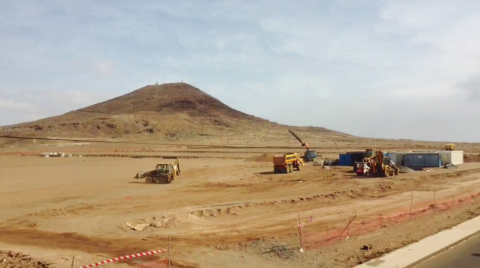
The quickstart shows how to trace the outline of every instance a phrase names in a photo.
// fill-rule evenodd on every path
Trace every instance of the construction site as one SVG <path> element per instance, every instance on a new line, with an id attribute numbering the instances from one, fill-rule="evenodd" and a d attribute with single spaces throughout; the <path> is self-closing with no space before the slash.
<path id="1" fill-rule="evenodd" d="M 0 128 L 0 210 L 0 267 L 177 267 L 182 268 L 229 267 L 353 267 L 480 215 L 480 144 L 406 141 L 361 138 L 322 128 L 284 126 L 238 112 L 186 84 L 168 84 L 163 86 L 148 86 L 119 98 L 56 117 Z M 149 103 L 163 103 L 163 87 L 177 88 L 178 95 L 171 96 L 162 112 L 149 111 Z M 149 97 L 137 111 L 133 98 Z M 115 258 L 144 252 L 144 255 L 120 259 Z M 106 264 L 97 264 L 106 260 L 113 260 Z"/>

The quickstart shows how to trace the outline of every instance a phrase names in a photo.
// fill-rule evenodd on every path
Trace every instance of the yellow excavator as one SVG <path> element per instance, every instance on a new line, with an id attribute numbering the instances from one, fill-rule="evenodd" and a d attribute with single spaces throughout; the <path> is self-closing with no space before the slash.
<path id="1" fill-rule="evenodd" d="M 366 149 L 365 157 L 363 162 L 357 164 L 357 175 L 367 174 L 371 177 L 387 177 L 391 176 L 398 175 L 399 169 L 393 161 L 389 157 L 385 157 L 383 151 L 377 151 L 374 149 Z"/>
<path id="2" fill-rule="evenodd" d="M 454 151 L 455 149 L 455 144 L 446 144 L 445 146 L 445 150 L 448 151 Z"/>
<path id="3" fill-rule="evenodd" d="M 370 164 L 369 176 L 374 177 L 387 177 L 391 176 L 398 175 L 399 171 L 399 169 L 395 164 L 389 157 L 385 157 L 382 151 L 378 151 L 375 155 L 371 157 L 369 162 Z"/>
<path id="4" fill-rule="evenodd" d="M 175 157 L 176 161 L 172 164 L 173 163 L 165 163 L 157 164 L 155 169 L 150 171 L 144 172 L 139 172 L 135 175 L 134 179 L 145 179 L 145 183 L 158 183 L 165 184 L 169 183 L 175 179 L 176 177 L 180 175 L 180 166 L 179 159 Z"/>

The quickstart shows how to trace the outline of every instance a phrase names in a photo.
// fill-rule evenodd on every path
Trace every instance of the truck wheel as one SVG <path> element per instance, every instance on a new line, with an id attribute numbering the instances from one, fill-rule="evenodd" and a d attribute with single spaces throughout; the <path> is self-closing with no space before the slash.
<path id="1" fill-rule="evenodd" d="M 152 178 L 148 177 L 146 179 L 146 183 L 150 184 L 151 183 L 153 182 Z"/>

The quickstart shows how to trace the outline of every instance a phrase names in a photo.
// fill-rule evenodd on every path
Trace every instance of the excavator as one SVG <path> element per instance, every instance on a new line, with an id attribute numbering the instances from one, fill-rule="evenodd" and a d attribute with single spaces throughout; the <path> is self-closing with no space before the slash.
<path id="1" fill-rule="evenodd" d="M 306 149 L 305 153 L 303 157 L 304 162 L 306 162 L 315 161 L 317 158 L 318 157 L 316 152 L 315 150 L 311 150 L 307 143 L 303 142 L 296 133 L 295 133 L 291 130 L 288 131 L 301 143 L 302 147 L 305 147 Z"/>
<path id="2" fill-rule="evenodd" d="M 173 163 L 163 163 L 157 164 L 154 170 L 143 172 L 139 172 L 133 177 L 136 179 L 145 179 L 145 182 L 149 184 L 153 183 L 157 183 L 166 184 L 171 183 L 176 177 L 180 175 L 180 164 L 178 158 L 173 158 L 177 160 Z"/>
<path id="3" fill-rule="evenodd" d="M 357 175 L 367 174 L 371 177 L 387 177 L 391 176 L 398 175 L 399 169 L 395 164 L 389 157 L 384 157 L 383 151 L 377 151 L 374 149 L 367 149 L 365 157 L 363 162 L 357 164 Z"/>

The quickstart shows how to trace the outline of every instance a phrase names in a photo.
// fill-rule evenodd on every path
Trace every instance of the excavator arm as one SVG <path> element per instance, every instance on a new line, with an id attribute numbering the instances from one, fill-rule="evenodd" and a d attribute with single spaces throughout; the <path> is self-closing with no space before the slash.
<path id="1" fill-rule="evenodd" d="M 300 145 L 304 146 L 308 151 L 310 148 L 307 143 L 303 142 L 293 131 L 289 130 L 289 132 L 302 144 Z"/>

